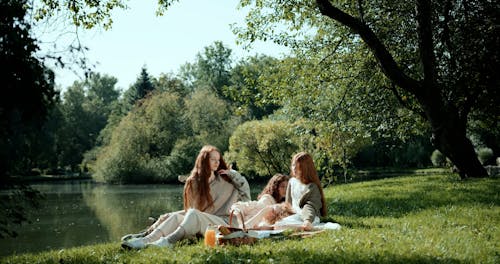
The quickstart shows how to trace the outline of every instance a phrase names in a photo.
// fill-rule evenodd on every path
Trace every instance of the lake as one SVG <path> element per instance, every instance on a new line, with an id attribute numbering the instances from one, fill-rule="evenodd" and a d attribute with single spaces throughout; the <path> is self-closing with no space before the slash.
<path id="1" fill-rule="evenodd" d="M 16 229 L 19 237 L 13 238 L 0 239 L 0 255 L 4 256 L 16 253 L 36 252 L 61 249 L 107 242 L 117 242 L 125 234 L 141 231 L 152 223 L 148 218 L 157 216 L 165 212 L 179 210 L 183 208 L 182 197 L 183 185 L 114 185 L 98 184 L 88 180 L 83 181 L 70 181 L 33 184 L 32 186 L 43 193 L 46 197 L 41 202 L 40 208 L 32 211 L 29 217 L 32 223 L 25 223 Z M 256 186 L 252 194 L 252 198 L 261 190 L 263 186 Z"/>

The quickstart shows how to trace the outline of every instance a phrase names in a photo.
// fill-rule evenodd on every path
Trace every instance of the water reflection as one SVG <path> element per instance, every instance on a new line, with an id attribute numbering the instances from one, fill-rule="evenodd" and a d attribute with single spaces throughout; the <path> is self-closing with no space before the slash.
<path id="1" fill-rule="evenodd" d="M 182 209 L 182 185 L 139 185 L 129 186 L 101 185 L 88 181 L 72 181 L 63 183 L 48 183 L 32 185 L 36 189 L 41 191 L 45 196 L 39 209 L 30 213 L 31 224 L 24 224 L 16 229 L 19 235 L 15 238 L 0 239 L 0 255 L 8 255 L 16 253 L 37 252 L 53 249 L 60 249 L 115 241 L 119 241 L 120 237 L 127 233 L 139 231 L 147 226 L 149 216 L 156 216 L 164 212 Z"/>
<path id="2" fill-rule="evenodd" d="M 182 209 L 182 185 L 152 185 L 118 186 L 103 185 L 95 187 L 91 190 L 83 192 L 83 198 L 86 204 L 93 212 L 107 231 L 108 236 L 107 240 L 114 241 L 118 241 L 120 237 L 127 233 L 136 232 L 147 227 L 151 222 L 147 220 L 151 216 L 156 217 L 163 213 Z"/>
<path id="3" fill-rule="evenodd" d="M 63 183 L 57 182 L 32 185 L 35 189 L 40 190 L 45 196 L 40 208 L 31 212 L 30 218 L 33 222 L 16 228 L 19 237 L 0 239 L 0 255 L 4 256 L 18 253 L 46 251 L 109 242 L 117 242 L 123 234 L 137 232 L 147 227 L 150 223 L 147 218 L 151 216 L 156 217 L 163 213 L 182 209 L 182 185 L 128 185 L 124 186 L 96 184 L 90 181 L 68 181 Z M 264 186 L 252 186 L 252 197 L 256 197 L 257 193 Z"/>

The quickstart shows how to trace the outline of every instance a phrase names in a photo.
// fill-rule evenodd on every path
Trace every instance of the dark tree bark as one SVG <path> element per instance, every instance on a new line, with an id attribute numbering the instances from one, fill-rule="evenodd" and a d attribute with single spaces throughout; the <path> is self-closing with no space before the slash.
<path id="1" fill-rule="evenodd" d="M 423 68 L 423 80 L 416 80 L 410 77 L 403 72 L 385 46 L 376 35 L 363 21 L 348 14 L 333 6 L 329 0 L 315 0 L 322 14 L 345 25 L 361 37 L 373 53 L 385 75 L 396 85 L 414 95 L 417 99 L 425 114 L 424 116 L 430 124 L 432 129 L 432 144 L 452 161 L 457 168 L 462 178 L 473 177 L 487 177 L 488 175 L 485 169 L 478 160 L 471 142 L 466 136 L 466 123 L 468 111 L 459 111 L 454 102 L 445 100 L 441 94 L 442 84 L 437 83 L 432 35 L 431 14 L 431 5 L 430 0 L 419 0 L 416 7 L 417 15 L 419 43 L 420 58 Z"/>

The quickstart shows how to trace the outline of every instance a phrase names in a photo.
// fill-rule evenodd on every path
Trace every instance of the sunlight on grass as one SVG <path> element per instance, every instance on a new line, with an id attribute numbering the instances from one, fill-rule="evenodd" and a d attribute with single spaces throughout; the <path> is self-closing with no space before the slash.
<path id="1" fill-rule="evenodd" d="M 330 214 L 323 221 L 335 221 L 343 226 L 342 230 L 325 232 L 311 238 L 278 240 L 264 240 L 252 246 L 207 248 L 200 242 L 189 243 L 185 242 L 178 245 L 172 250 L 151 248 L 137 251 L 125 251 L 120 249 L 119 242 L 57 251 L 6 257 L 1 260 L 2 263 L 189 263 L 500 263 L 500 178 L 460 181 L 456 176 L 441 175 L 409 176 L 334 186 L 325 189 Z"/>

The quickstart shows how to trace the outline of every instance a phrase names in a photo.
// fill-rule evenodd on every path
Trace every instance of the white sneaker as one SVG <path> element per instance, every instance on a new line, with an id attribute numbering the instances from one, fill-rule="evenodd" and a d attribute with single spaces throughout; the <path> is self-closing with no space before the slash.
<path id="1" fill-rule="evenodd" d="M 161 238 L 153 242 L 145 244 L 148 246 L 162 247 L 166 247 L 170 249 L 172 249 L 174 245 L 168 241 L 166 237 L 161 237 Z"/>
<path id="2" fill-rule="evenodd" d="M 122 242 L 121 247 L 127 249 L 139 249 L 144 248 L 146 247 L 146 243 L 145 243 L 143 238 L 135 238 L 125 241 Z"/>
<path id="3" fill-rule="evenodd" d="M 130 239 L 143 237 L 147 235 L 147 231 L 145 231 L 135 234 L 128 234 L 122 237 L 121 240 L 122 241 L 130 240 Z"/>

